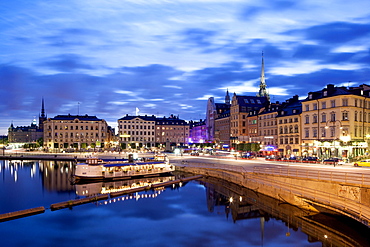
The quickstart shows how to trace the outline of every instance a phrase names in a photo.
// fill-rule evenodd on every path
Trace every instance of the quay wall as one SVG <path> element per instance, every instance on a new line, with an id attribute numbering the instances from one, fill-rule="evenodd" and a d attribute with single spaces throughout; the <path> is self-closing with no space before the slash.
<path id="1" fill-rule="evenodd" d="M 322 178 L 315 177 L 305 178 L 293 176 L 244 171 L 239 168 L 234 170 L 209 167 L 199 164 L 183 165 L 175 164 L 177 170 L 223 179 L 240 185 L 284 202 L 300 207 L 300 208 L 317 212 L 323 212 L 346 215 L 368 226 L 370 222 L 370 186 L 362 184 L 345 182 L 332 181 Z"/>

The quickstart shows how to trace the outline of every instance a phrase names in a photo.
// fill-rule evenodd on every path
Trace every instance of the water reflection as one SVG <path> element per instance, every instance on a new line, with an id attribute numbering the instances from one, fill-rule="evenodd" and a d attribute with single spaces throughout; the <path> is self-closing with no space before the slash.
<path id="1" fill-rule="evenodd" d="M 179 185 L 159 188 L 125 195 L 96 202 L 93 209 L 87 205 L 78 207 L 79 214 L 72 215 L 74 211 L 64 209 L 57 212 L 50 212 L 31 219 L 30 223 L 40 222 L 39 228 L 43 229 L 43 222 L 49 219 L 51 224 L 56 217 L 67 217 L 75 219 L 81 214 L 89 214 L 89 217 L 83 217 L 84 219 L 101 220 L 100 215 L 111 211 L 110 216 L 103 219 L 104 223 L 122 218 L 122 222 L 127 222 L 129 217 L 141 223 L 145 214 L 150 220 L 145 223 L 154 224 L 153 218 L 163 216 L 170 224 L 178 224 L 176 217 L 182 212 L 187 212 L 181 222 L 195 220 L 190 224 L 199 224 L 214 220 L 207 215 L 202 215 L 201 210 L 210 212 L 214 216 L 224 215 L 227 221 L 232 221 L 237 226 L 234 231 L 241 231 L 241 222 L 246 223 L 253 233 L 259 232 L 253 236 L 248 236 L 259 243 L 255 245 L 264 245 L 268 237 L 270 241 L 279 234 L 286 238 L 302 238 L 303 245 L 342 246 L 370 246 L 369 235 L 369 228 L 349 218 L 324 214 L 316 214 L 264 195 L 258 192 L 258 188 L 246 188 L 232 182 L 209 177 L 205 177 L 198 181 L 192 182 L 188 187 L 186 183 Z M 180 178 L 192 176 L 192 174 L 176 173 L 172 176 L 115 181 L 108 181 L 85 184 L 72 184 L 70 178 L 73 173 L 74 164 L 71 162 L 57 161 L 22 162 L 18 161 L 0 161 L 0 171 L 2 179 L 0 189 L 0 198 L 8 198 L 7 202 L 0 204 L 0 213 L 4 213 L 39 206 L 47 207 L 53 203 L 61 202 L 83 197 L 92 196 L 126 190 L 131 188 L 169 181 Z M 215 231 L 219 228 L 226 229 L 231 227 L 218 225 L 212 234 L 221 234 Z M 277 232 L 266 231 L 267 226 L 271 227 L 271 221 Z M 177 194 L 165 194 L 164 190 L 178 190 Z M 17 228 L 20 224 L 7 223 L 9 227 Z M 201 201 L 199 194 L 205 195 L 206 201 Z M 198 229 L 205 231 L 211 231 L 211 229 L 204 229 L 199 225 Z M 276 243 L 285 243 L 280 238 Z M 92 209 L 94 213 L 90 215 L 88 211 Z M 79 217 L 79 224 L 83 224 Z M 26 219 L 19 219 L 27 223 Z M 301 237 L 297 234 L 306 234 Z M 191 213 L 185 211 L 192 209 Z M 137 216 L 131 216 L 134 212 Z M 130 222 L 134 226 L 136 222 Z"/>
<path id="2" fill-rule="evenodd" d="M 100 182 L 80 184 L 80 183 L 75 184 L 76 196 L 92 196 L 102 194 L 106 194 L 114 192 L 120 192 L 131 189 L 141 187 L 147 187 L 152 185 L 171 181 L 175 180 L 175 176 L 161 176 L 159 177 L 143 178 L 119 180 L 117 181 L 102 181 Z"/>
<path id="3" fill-rule="evenodd" d="M 39 169 L 42 179 L 44 188 L 50 191 L 65 192 L 74 192 L 74 187 L 71 182 L 71 178 L 73 174 L 74 162 L 66 161 L 39 161 Z"/>
<path id="4" fill-rule="evenodd" d="M 261 239 L 261 243 L 263 243 L 264 237 L 264 223 L 272 219 L 284 222 L 287 228 L 285 235 L 289 237 L 292 231 L 298 231 L 299 229 L 308 236 L 308 243 L 320 242 L 325 246 L 370 246 L 370 240 L 367 238 L 370 232 L 369 228 L 363 225 L 358 222 L 344 216 L 324 214 L 320 213 L 319 214 L 307 211 L 259 193 L 255 190 L 239 186 L 228 181 L 218 179 L 216 178 L 208 177 L 202 179 L 200 183 L 206 187 L 207 201 L 207 205 L 210 212 L 214 212 L 216 208 L 223 207 L 227 218 L 231 217 L 234 222 L 258 218 L 260 219 Z"/>

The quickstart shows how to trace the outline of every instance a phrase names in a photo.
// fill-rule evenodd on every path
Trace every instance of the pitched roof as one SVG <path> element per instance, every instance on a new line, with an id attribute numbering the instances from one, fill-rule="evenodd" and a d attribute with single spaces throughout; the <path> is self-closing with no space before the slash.
<path id="1" fill-rule="evenodd" d="M 67 114 L 69 115 L 58 115 L 53 118 L 51 118 L 49 119 L 56 120 L 70 120 L 79 119 L 81 121 L 100 121 L 103 119 L 100 119 L 95 116 L 90 116 L 86 114 L 87 115 L 73 115 Z"/>

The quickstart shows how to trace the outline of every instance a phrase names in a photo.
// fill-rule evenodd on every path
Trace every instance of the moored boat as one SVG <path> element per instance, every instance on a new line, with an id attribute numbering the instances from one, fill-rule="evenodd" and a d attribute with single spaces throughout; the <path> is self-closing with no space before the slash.
<path id="1" fill-rule="evenodd" d="M 77 180 L 96 179 L 120 179 L 125 178 L 154 176 L 166 173 L 170 173 L 175 170 L 175 167 L 170 164 L 167 157 L 162 155 L 158 155 L 153 158 L 144 158 L 136 160 L 120 159 L 110 160 L 106 160 L 95 158 L 90 158 L 86 160 L 86 163 L 81 163 L 77 164 L 74 174 L 74 178 Z"/>

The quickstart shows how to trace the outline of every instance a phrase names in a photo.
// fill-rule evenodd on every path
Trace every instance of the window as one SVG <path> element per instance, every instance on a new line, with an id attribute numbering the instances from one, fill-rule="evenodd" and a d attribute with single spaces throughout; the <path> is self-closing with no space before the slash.
<path id="1" fill-rule="evenodd" d="M 305 138 L 309 138 L 309 129 L 305 129 Z"/>
<path id="2" fill-rule="evenodd" d="M 331 136 L 332 137 L 336 136 L 335 135 L 335 127 L 332 127 L 330 128 Z"/>
<path id="3" fill-rule="evenodd" d="M 318 118 L 317 120 L 317 115 L 313 115 L 313 123 L 317 123 L 318 121 L 317 122 Z"/>
<path id="4" fill-rule="evenodd" d="M 332 108 L 336 107 L 336 105 L 335 100 L 331 100 L 331 106 Z"/>
<path id="5" fill-rule="evenodd" d="M 326 109 L 326 102 L 322 102 L 322 109 Z"/>
<path id="6" fill-rule="evenodd" d="M 326 122 L 326 114 L 324 114 L 326 113 L 322 114 L 322 121 L 320 122 Z"/>
<path id="7" fill-rule="evenodd" d="M 342 120 L 346 121 L 347 119 L 348 121 L 348 112 L 342 112 Z"/>
<path id="8" fill-rule="evenodd" d="M 356 110 L 354 117 L 354 121 L 358 121 L 358 117 L 357 119 L 358 115 L 358 112 Z"/>
<path id="9" fill-rule="evenodd" d="M 325 91 L 323 91 L 323 95 L 325 98 L 328 94 L 328 93 L 325 89 Z"/>
<path id="10" fill-rule="evenodd" d="M 326 130 L 323 126 L 321 129 L 321 137 L 326 137 Z"/>
<path id="11" fill-rule="evenodd" d="M 309 111 L 309 105 L 306 105 L 305 107 L 305 111 Z"/>
<path id="12" fill-rule="evenodd" d="M 313 106 L 313 110 L 317 110 L 317 103 L 314 103 Z"/>
<path id="13" fill-rule="evenodd" d="M 317 128 L 313 128 L 313 137 L 316 138 L 317 138 Z"/>
<path id="14" fill-rule="evenodd" d="M 331 115 L 331 120 L 332 122 L 336 121 L 336 117 L 335 112 L 332 112 Z"/>
<path id="15" fill-rule="evenodd" d="M 305 123 L 308 124 L 309 124 L 309 116 L 307 114 L 305 117 Z"/>

